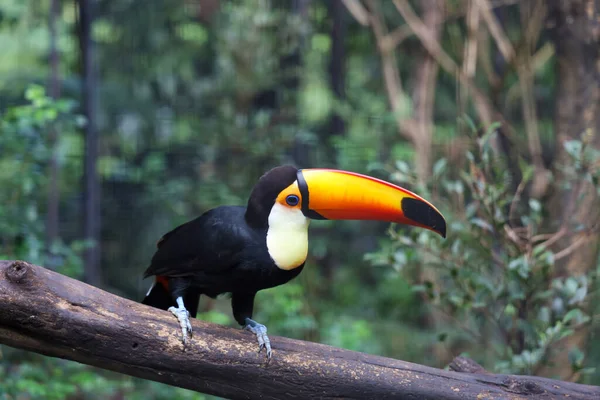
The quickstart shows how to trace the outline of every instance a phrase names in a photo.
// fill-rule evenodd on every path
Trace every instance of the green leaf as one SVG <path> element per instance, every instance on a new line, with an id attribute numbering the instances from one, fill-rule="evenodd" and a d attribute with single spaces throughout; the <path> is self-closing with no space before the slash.
<path id="1" fill-rule="evenodd" d="M 567 337 L 572 335 L 574 332 L 574 330 L 569 328 L 566 328 L 561 331 L 556 340 L 561 340 Z"/>
<path id="2" fill-rule="evenodd" d="M 397 160 L 395 163 L 396 169 L 400 172 L 407 175 L 411 173 L 410 167 L 408 163 L 404 161 L 400 160 Z"/>
<path id="3" fill-rule="evenodd" d="M 529 275 L 530 270 L 530 266 L 525 256 L 522 256 L 514 260 L 510 261 L 508 266 L 510 271 L 511 270 L 516 271 L 520 277 L 521 276 L 525 280 Z"/>
<path id="4" fill-rule="evenodd" d="M 194 22 L 187 22 L 179 25 L 177 29 L 177 33 L 183 40 L 191 42 L 198 46 L 202 45 L 207 42 L 208 37 L 208 33 L 202 24 Z"/>
<path id="5" fill-rule="evenodd" d="M 581 310 L 576 308 L 569 311 L 563 318 L 563 322 L 566 323 L 573 319 L 579 319 L 581 318 L 583 314 Z"/>
<path id="6" fill-rule="evenodd" d="M 585 356 L 583 352 L 577 347 L 574 347 L 569 351 L 568 356 L 569 360 L 573 369 L 577 370 L 581 368 L 582 367 Z"/>
<path id="7" fill-rule="evenodd" d="M 33 102 L 45 97 L 45 89 L 43 86 L 35 84 L 31 84 L 33 85 L 29 85 L 25 92 L 25 97 L 28 101 Z"/>
<path id="8" fill-rule="evenodd" d="M 486 221 L 480 218 L 474 218 L 469 221 L 474 225 L 477 226 L 484 230 L 489 232 L 493 232 L 493 226 Z"/>
<path id="9" fill-rule="evenodd" d="M 331 92 L 323 82 L 318 80 L 309 82 L 302 92 L 301 113 L 309 122 L 316 123 L 324 121 L 330 114 L 333 105 L 333 101 Z"/>
<path id="10" fill-rule="evenodd" d="M 515 316 L 517 312 L 516 308 L 512 304 L 508 304 L 505 308 L 504 310 L 504 314 L 511 317 Z"/>
<path id="11" fill-rule="evenodd" d="M 567 140 L 569 141 L 565 141 L 563 145 L 567 153 L 572 157 L 576 159 L 580 156 L 582 149 L 583 146 L 581 141 L 577 140 Z"/>
<path id="12" fill-rule="evenodd" d="M 529 201 L 529 205 L 532 210 L 533 211 L 537 213 L 541 211 L 541 204 L 538 200 L 534 199 L 530 199 Z"/>
<path id="13" fill-rule="evenodd" d="M 444 172 L 447 166 L 447 161 L 445 158 L 441 158 L 434 164 L 433 169 L 433 176 L 437 178 Z"/>

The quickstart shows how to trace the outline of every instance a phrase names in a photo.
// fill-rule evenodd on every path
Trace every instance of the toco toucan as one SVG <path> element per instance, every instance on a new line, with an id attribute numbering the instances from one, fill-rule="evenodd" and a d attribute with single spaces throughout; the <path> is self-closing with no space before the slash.
<path id="1" fill-rule="evenodd" d="M 264 348 L 270 359 L 271 349 L 266 327 L 252 319 L 254 298 L 258 291 L 284 284 L 298 275 L 303 268 L 307 256 L 309 219 L 372 220 L 395 222 L 429 229 L 445 237 L 446 225 L 444 218 L 434 206 L 414 193 L 382 180 L 350 172 L 330 169 L 298 169 L 292 166 L 281 166 L 270 170 L 261 177 L 253 189 L 246 206 L 222 206 L 214 208 L 165 234 L 157 243 L 157 249 L 143 277 L 155 276 L 155 280 L 142 303 L 170 311 L 177 317 L 181 327 L 184 345 L 192 331 L 189 316 L 195 317 L 201 293 L 213 298 L 220 294 L 231 293 L 232 311 L 236 321 L 257 336 L 260 351 Z"/>

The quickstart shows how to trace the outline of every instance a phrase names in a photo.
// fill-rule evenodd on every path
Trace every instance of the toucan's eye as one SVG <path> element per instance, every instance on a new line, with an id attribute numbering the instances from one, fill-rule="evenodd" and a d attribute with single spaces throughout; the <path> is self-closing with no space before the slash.
<path id="1" fill-rule="evenodd" d="M 286 198 L 286 203 L 291 206 L 295 206 L 298 205 L 299 201 L 299 197 L 295 195 L 288 195 Z"/>

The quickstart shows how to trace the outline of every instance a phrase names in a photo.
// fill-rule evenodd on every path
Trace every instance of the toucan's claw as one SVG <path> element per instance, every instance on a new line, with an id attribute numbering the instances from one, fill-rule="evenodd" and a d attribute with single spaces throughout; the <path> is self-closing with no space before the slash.
<path id="1" fill-rule="evenodd" d="M 192 327 L 190 321 L 190 315 L 185 307 L 175 308 L 177 307 L 171 307 L 167 310 L 170 312 L 175 316 L 176 316 L 179 322 L 181 329 L 183 338 L 183 342 L 184 346 L 187 344 L 188 338 L 192 336 Z"/>
<path id="2" fill-rule="evenodd" d="M 267 330 L 266 326 L 258 323 L 250 318 L 246 318 L 245 322 L 246 322 L 244 329 L 250 331 L 256 335 L 259 346 L 258 354 L 264 349 L 266 350 L 266 355 L 269 362 L 272 356 L 272 351 L 271 347 L 270 340 L 267 335 Z"/>

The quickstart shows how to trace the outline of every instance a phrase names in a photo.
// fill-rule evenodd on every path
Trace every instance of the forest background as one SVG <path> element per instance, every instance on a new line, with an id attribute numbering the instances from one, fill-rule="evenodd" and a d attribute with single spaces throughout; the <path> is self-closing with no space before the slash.
<path id="1" fill-rule="evenodd" d="M 455 355 L 467 354 L 492 372 L 530 374 L 600 385 L 600 307 L 598 287 L 600 163 L 600 0 L 384 0 L 297 1 L 133 0 L 0 0 L 0 259 L 24 259 L 138 301 L 151 283 L 140 279 L 161 234 L 221 203 L 244 205 L 253 184 L 268 169 L 287 162 L 300 167 L 332 167 L 365 173 L 398 183 L 430 199 L 448 219 L 448 239 L 421 230 L 361 221 L 320 221 L 312 223 L 310 253 L 305 270 L 294 282 L 257 294 L 256 319 L 266 324 L 271 335 L 282 335 L 444 368 Z M 200 394 L 0 346 L 0 399 L 138 399 L 209 398 Z M 202 299 L 199 318 L 235 327 L 228 299 Z"/>

